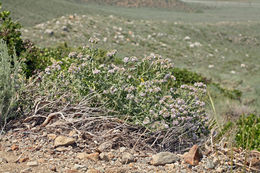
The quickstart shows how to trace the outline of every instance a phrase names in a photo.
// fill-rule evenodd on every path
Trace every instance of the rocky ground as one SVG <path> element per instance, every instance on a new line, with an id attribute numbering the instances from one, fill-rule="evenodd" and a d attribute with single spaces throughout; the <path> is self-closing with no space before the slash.
<path id="1" fill-rule="evenodd" d="M 57 133 L 50 130 L 47 128 L 34 128 L 30 130 L 22 128 L 10 130 L 0 138 L 0 172 L 7 173 L 21 173 L 32 172 L 43 173 L 52 172 L 79 173 L 83 172 L 92 173 L 103 173 L 144 172 L 179 172 L 183 173 L 196 172 L 258 172 L 260 169 L 260 153 L 256 151 L 246 152 L 239 149 L 235 149 L 231 150 L 223 144 L 223 146 L 211 146 L 205 147 L 194 145 L 189 152 L 182 154 L 176 154 L 168 152 L 155 153 L 146 151 L 134 150 L 131 148 L 123 147 L 113 148 L 111 141 L 107 141 L 91 149 L 84 146 L 83 139 L 78 137 L 78 133 L 75 129 L 67 133 Z"/>

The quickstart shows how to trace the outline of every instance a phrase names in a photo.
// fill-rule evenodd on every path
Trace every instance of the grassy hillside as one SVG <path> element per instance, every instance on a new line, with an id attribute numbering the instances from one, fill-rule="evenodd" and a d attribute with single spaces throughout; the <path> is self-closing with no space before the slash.
<path id="1" fill-rule="evenodd" d="M 82 1 L 89 2 L 101 4 L 113 5 L 125 7 L 145 7 L 162 8 L 172 8 L 177 6 L 180 7 L 185 7 L 185 4 L 182 2 L 178 0 L 80 0 Z"/>
<path id="2" fill-rule="evenodd" d="M 28 26 L 32 26 L 40 23 L 63 15 L 76 13 L 79 14 L 98 14 L 107 15 L 114 12 L 118 10 L 110 5 L 119 5 L 121 1 L 98 1 L 86 0 L 88 1 L 82 0 L 36 0 L 38 1 L 32 0 L 23 0 L 25 1 L 15 0 L 10 1 L 8 0 L 2 0 L 3 8 L 12 11 L 12 15 L 14 19 L 19 20 L 23 25 Z M 180 3 L 175 0 L 164 3 L 158 3 L 160 1 L 151 1 L 156 3 L 138 3 L 137 2 L 138 6 L 159 7 L 170 6 L 168 7 L 173 7 L 179 6 L 174 10 L 184 11 L 180 9 L 190 9 L 183 4 L 185 3 Z M 125 15 L 129 16 L 128 12 L 133 13 L 130 11 L 126 11 Z M 125 11 L 124 7 L 123 9 L 118 9 L 123 12 Z M 132 3 L 133 1 L 127 1 Z M 124 6 L 123 4 L 120 5 Z M 148 1 L 143 1 L 146 2 Z M 142 16 L 137 16 L 140 17 Z"/>

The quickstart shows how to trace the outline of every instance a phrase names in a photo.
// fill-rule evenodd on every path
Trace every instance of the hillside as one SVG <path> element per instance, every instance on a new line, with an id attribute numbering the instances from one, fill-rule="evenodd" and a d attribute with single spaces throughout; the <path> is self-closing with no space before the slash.
<path id="1" fill-rule="evenodd" d="M 121 1 L 110 1 L 76 0 L 26 0 L 22 1 L 18 0 L 2 0 L 3 4 L 3 9 L 7 9 L 13 12 L 12 17 L 20 22 L 25 26 L 31 26 L 65 15 L 77 13 L 78 14 L 95 14 L 108 15 L 112 13 L 117 13 L 118 10 L 126 14 L 119 14 L 124 15 L 130 17 L 134 14 L 125 8 L 129 6 L 132 6 L 134 1 L 126 1 L 126 4 L 122 4 Z M 175 7 L 174 10 L 177 11 L 185 11 L 191 9 L 183 3 L 178 3 L 180 2 L 174 0 L 170 2 L 150 1 L 153 3 L 147 3 L 148 1 L 142 1 L 135 3 L 139 6 L 156 7 Z M 116 8 L 116 4 L 122 6 L 121 10 Z M 137 18 L 147 17 L 138 14 Z M 157 17 L 162 18 L 162 14 Z M 150 15 L 146 16 L 150 18 Z M 129 16 L 129 12 L 131 13 Z"/>
<path id="2" fill-rule="evenodd" d="M 96 3 L 103 5 L 103 4 L 112 5 L 120 6 L 125 7 L 144 7 L 161 8 L 167 8 L 180 7 L 184 7 L 184 3 L 178 0 L 82 0 L 80 1 Z"/>

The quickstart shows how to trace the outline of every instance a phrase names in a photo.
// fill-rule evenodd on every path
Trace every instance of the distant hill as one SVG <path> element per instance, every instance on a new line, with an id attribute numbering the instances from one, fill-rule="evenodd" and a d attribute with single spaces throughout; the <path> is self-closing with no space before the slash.
<path id="1" fill-rule="evenodd" d="M 190 7 L 186 4 L 177 0 L 1 0 L 4 9 L 10 10 L 12 13 L 12 17 L 20 22 L 25 26 L 32 26 L 64 15 L 77 13 L 78 14 L 102 14 L 106 15 L 111 14 L 111 11 L 116 12 L 121 9 L 115 9 L 114 6 L 129 7 L 144 7 L 167 8 L 175 8 L 176 11 L 183 11 L 188 12 L 192 11 Z M 138 16 L 139 18 L 143 16 Z"/>
<path id="2" fill-rule="evenodd" d="M 100 4 L 113 5 L 125 7 L 144 7 L 161 8 L 172 8 L 178 6 L 184 6 L 184 3 L 179 0 L 80 0 L 82 1 L 96 3 Z"/>

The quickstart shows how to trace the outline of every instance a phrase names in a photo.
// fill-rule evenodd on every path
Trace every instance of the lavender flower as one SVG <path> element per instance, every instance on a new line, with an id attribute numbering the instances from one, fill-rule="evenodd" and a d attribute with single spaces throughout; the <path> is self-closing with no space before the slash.
<path id="1" fill-rule="evenodd" d="M 96 69 L 94 71 L 93 69 L 93 74 L 99 74 L 100 72 L 100 70 Z"/>
<path id="2" fill-rule="evenodd" d="M 113 50 L 109 52 L 108 51 L 106 55 L 109 57 L 113 57 L 117 52 L 117 50 L 113 49 L 115 50 Z"/>
<path id="3" fill-rule="evenodd" d="M 124 63 L 128 63 L 129 61 L 129 57 L 125 57 L 123 60 Z"/>

